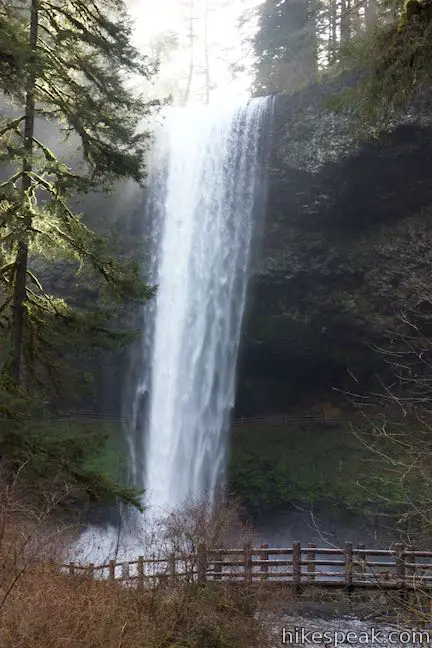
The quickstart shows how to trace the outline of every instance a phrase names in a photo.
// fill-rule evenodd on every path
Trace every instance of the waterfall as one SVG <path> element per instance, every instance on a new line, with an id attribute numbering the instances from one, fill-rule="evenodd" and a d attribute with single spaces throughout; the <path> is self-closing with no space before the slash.
<path id="1" fill-rule="evenodd" d="M 154 157 L 147 210 L 148 228 L 146 239 L 152 250 L 146 267 L 147 278 L 158 286 L 156 297 L 145 305 L 143 312 L 144 331 L 139 350 L 135 354 L 135 382 L 131 395 L 130 417 L 127 428 L 134 483 L 146 489 L 145 502 L 153 509 L 176 507 L 190 499 L 214 498 L 224 476 L 230 413 L 234 404 L 236 363 L 246 296 L 257 199 L 263 183 L 260 159 L 260 135 L 267 105 L 267 99 L 255 99 L 242 105 L 206 106 L 167 109 L 156 137 Z"/>

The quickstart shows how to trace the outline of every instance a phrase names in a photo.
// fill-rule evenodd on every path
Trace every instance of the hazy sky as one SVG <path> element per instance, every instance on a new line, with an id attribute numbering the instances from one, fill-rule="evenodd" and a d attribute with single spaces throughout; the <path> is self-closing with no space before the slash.
<path id="1" fill-rule="evenodd" d="M 231 70 L 232 63 L 240 61 L 250 68 L 251 62 L 242 43 L 242 36 L 238 24 L 240 17 L 248 10 L 259 4 L 261 0 L 208 0 L 209 4 L 208 38 L 209 46 L 209 63 L 211 82 L 215 88 L 212 92 L 212 99 L 237 95 L 245 95 L 250 84 L 250 76 L 245 74 L 233 81 Z M 163 33 L 174 32 L 180 34 L 180 46 L 164 64 L 161 70 L 160 86 L 162 93 L 176 82 L 185 83 L 189 67 L 190 55 L 187 37 L 189 9 L 189 0 L 128 0 L 128 5 L 136 25 L 136 44 L 143 48 Z M 195 62 L 194 85 L 195 90 L 204 84 L 204 20 L 206 0 L 194 0 Z"/>

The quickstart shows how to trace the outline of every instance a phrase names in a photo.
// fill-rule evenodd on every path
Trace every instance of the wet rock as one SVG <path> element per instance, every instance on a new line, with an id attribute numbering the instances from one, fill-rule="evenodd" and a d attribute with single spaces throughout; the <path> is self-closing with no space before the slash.
<path id="1" fill-rule="evenodd" d="M 429 175 L 432 159 L 432 121 L 421 115 L 411 115 L 392 133 L 383 135 L 379 140 L 358 144 L 351 133 L 349 115 L 338 115 L 325 108 L 326 100 L 345 82 L 340 79 L 336 85 L 318 85 L 290 97 L 281 95 L 275 99 L 266 215 L 260 257 L 255 266 L 239 369 L 237 413 L 246 416 L 286 411 L 304 401 L 313 401 L 319 393 L 351 389 L 354 381 L 357 389 L 369 390 L 375 375 L 385 368 L 374 348 L 388 343 L 388 333 L 397 329 L 401 312 L 414 309 L 423 296 L 429 281 L 431 262 L 432 186 Z"/>

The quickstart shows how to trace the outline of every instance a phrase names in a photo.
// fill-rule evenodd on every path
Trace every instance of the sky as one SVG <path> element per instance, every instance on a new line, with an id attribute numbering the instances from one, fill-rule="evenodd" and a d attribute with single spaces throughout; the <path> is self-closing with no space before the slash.
<path id="1" fill-rule="evenodd" d="M 209 0 L 208 38 L 209 46 L 209 66 L 212 86 L 211 101 L 236 96 L 247 96 L 251 81 L 251 70 L 252 61 L 242 40 L 245 34 L 240 31 L 238 21 L 243 14 L 259 4 L 261 0 Z M 190 52 L 187 36 L 189 11 L 188 0 L 128 0 L 128 8 L 135 21 L 135 41 L 137 46 L 144 50 L 161 35 L 171 32 L 179 33 L 179 47 L 162 62 L 156 93 L 165 94 L 175 90 L 178 85 L 185 86 L 189 68 Z M 206 0 L 194 0 L 195 60 L 195 67 L 191 100 L 197 102 L 203 101 L 204 73 L 204 20 Z M 232 64 L 241 61 L 250 72 L 239 75 L 234 80 L 231 70 Z"/>

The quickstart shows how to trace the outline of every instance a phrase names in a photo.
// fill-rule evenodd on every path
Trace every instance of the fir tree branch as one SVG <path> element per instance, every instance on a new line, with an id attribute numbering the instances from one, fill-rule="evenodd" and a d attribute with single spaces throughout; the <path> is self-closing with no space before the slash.
<path id="1" fill-rule="evenodd" d="M 40 282 L 34 274 L 33 272 L 28 269 L 27 270 L 27 274 L 30 278 L 33 283 L 37 286 L 40 291 L 42 295 L 48 298 L 48 296 L 45 292 Z"/>
<path id="2" fill-rule="evenodd" d="M 21 178 L 23 174 L 22 170 L 18 171 L 14 174 L 15 175 L 10 176 L 7 180 L 1 183 L 0 184 L 0 191 L 5 188 L 11 185 L 15 187 L 14 183 Z"/>
<path id="3" fill-rule="evenodd" d="M 7 132 L 11 130 L 15 131 L 18 135 L 20 135 L 20 131 L 19 131 L 18 127 L 25 119 L 25 115 L 22 115 L 22 116 L 7 123 L 7 124 L 4 128 L 0 129 L 0 137 L 4 136 Z"/>
<path id="4" fill-rule="evenodd" d="M 0 277 L 10 273 L 10 271 L 14 269 L 15 267 L 15 261 L 8 263 L 0 267 Z"/>
<path id="5" fill-rule="evenodd" d="M 7 297 L 3 303 L 4 304 L 0 304 L 0 313 L 1 313 L 6 310 L 7 307 L 10 306 L 13 300 L 13 296 L 8 296 L 10 297 Z"/>

